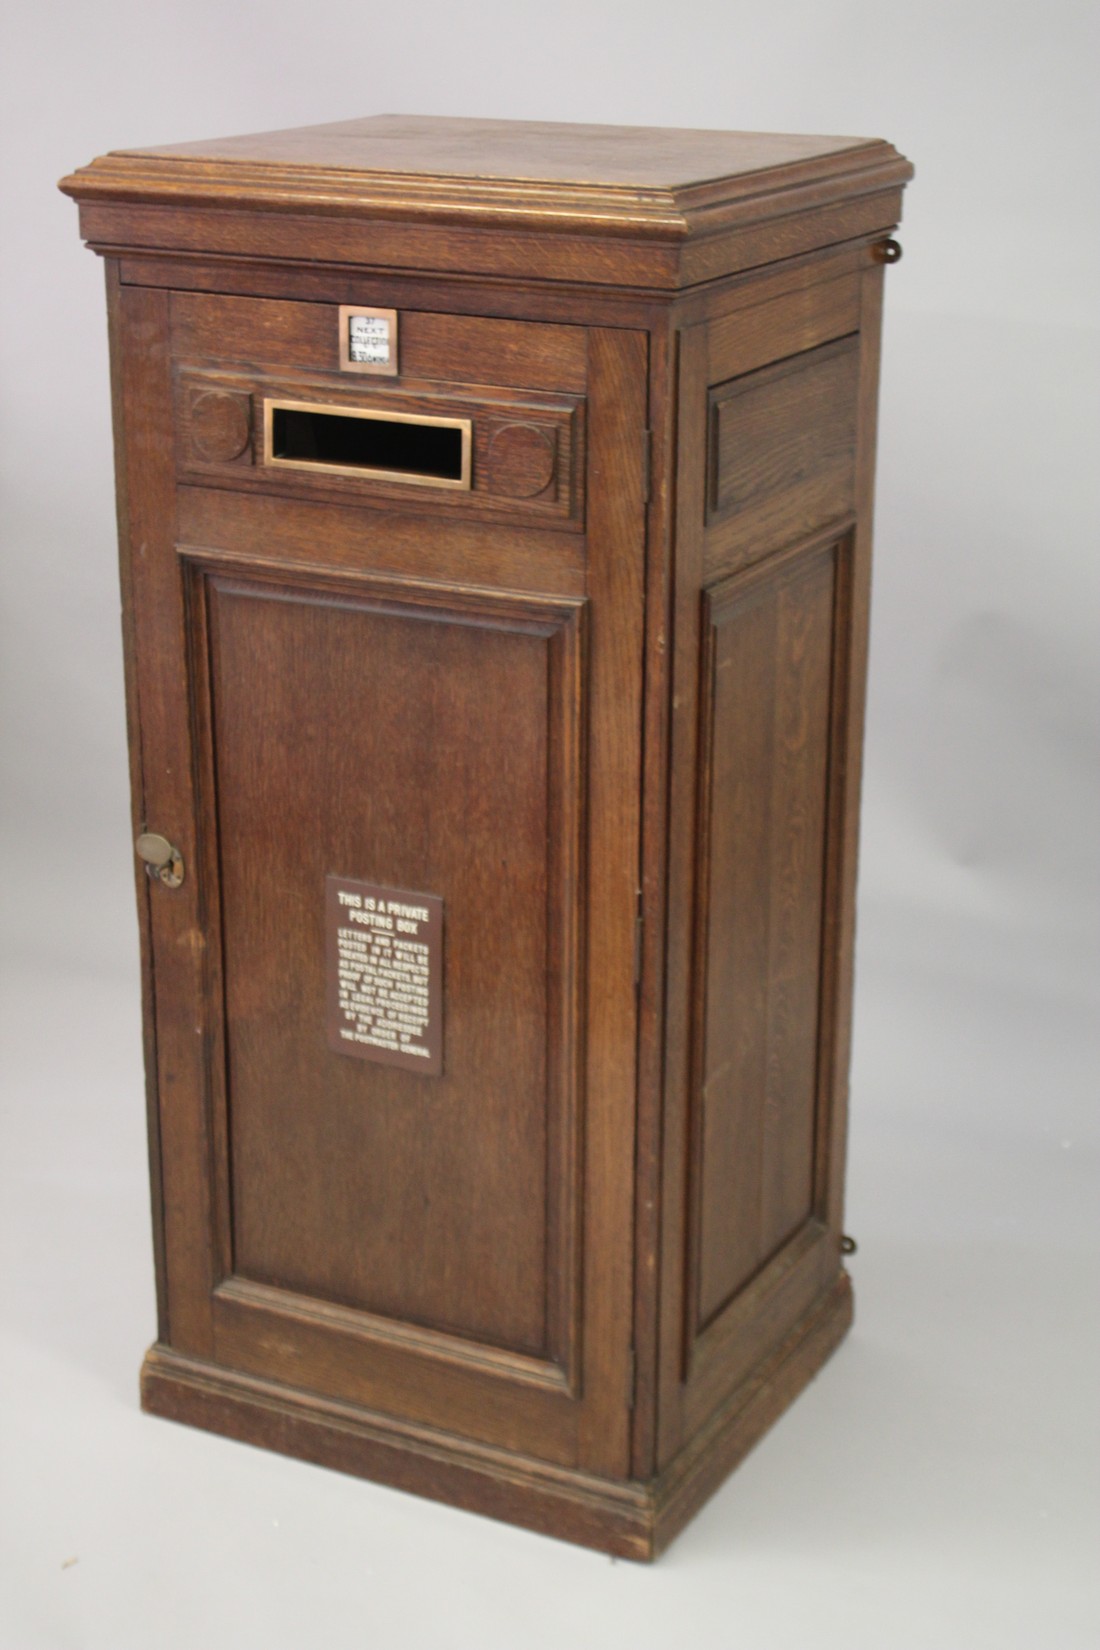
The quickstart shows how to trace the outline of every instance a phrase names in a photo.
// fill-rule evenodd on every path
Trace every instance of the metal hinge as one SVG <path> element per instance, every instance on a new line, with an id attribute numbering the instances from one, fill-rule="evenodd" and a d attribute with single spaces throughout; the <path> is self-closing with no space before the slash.
<path id="1" fill-rule="evenodd" d="M 642 909 L 642 891 L 638 889 L 636 895 L 636 908 L 634 942 L 634 981 L 635 987 L 639 986 L 641 981 L 642 969 L 644 926 L 644 919 Z"/>

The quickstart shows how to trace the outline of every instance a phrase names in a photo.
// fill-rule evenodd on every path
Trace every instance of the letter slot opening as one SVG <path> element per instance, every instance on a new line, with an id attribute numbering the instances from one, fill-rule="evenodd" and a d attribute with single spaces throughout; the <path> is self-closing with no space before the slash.
<path id="1" fill-rule="evenodd" d="M 264 404 L 265 465 L 442 487 L 470 489 L 471 481 L 472 421 L 342 406 L 268 400 Z"/>

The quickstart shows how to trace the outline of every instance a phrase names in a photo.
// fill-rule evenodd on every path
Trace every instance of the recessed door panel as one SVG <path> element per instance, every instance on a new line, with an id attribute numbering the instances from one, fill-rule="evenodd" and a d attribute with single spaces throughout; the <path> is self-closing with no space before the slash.
<path id="1" fill-rule="evenodd" d="M 580 606 L 539 618 L 394 605 L 214 577 L 208 583 L 211 722 L 220 845 L 234 1271 L 240 1276 L 516 1351 L 548 1355 L 548 1244 L 576 1199 L 555 1171 L 554 1144 L 573 1126 L 574 1092 L 547 1048 L 568 974 L 548 977 L 547 951 L 563 952 L 562 923 L 575 935 L 576 887 L 563 888 L 549 813 L 576 829 L 579 703 L 562 701 L 560 659 L 579 641 Z M 334 1051 L 327 1036 L 326 878 L 387 889 L 397 913 L 372 912 L 393 958 L 420 895 L 442 900 L 442 1070 L 431 1075 Z M 383 962 L 382 990 L 397 1032 L 404 974 Z M 566 745 L 575 766 L 562 770 Z"/>

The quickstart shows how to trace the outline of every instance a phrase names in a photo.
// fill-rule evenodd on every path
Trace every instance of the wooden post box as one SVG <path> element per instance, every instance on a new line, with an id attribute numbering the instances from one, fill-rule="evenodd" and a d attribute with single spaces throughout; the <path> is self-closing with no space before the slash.
<path id="1" fill-rule="evenodd" d="M 111 154 L 66 179 L 87 242 L 107 259 L 160 1331 L 141 1378 L 146 1409 L 628 1556 L 657 1552 L 819 1368 L 850 1322 L 850 1287 L 840 1259 L 857 825 L 882 281 L 910 165 L 880 140 L 382 117 L 273 134 Z"/>

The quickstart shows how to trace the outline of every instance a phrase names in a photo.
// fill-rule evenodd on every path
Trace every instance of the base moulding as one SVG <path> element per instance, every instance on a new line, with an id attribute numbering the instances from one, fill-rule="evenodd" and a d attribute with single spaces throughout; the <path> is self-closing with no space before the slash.
<path id="1" fill-rule="evenodd" d="M 618 1556 L 645 1561 L 656 1557 L 820 1369 L 852 1322 L 852 1292 L 844 1272 L 793 1329 L 785 1340 L 730 1396 L 658 1476 L 649 1482 L 610 1480 L 388 1417 L 187 1356 L 159 1343 L 147 1352 L 141 1375 L 142 1407 L 148 1412 L 513 1523 Z"/>

